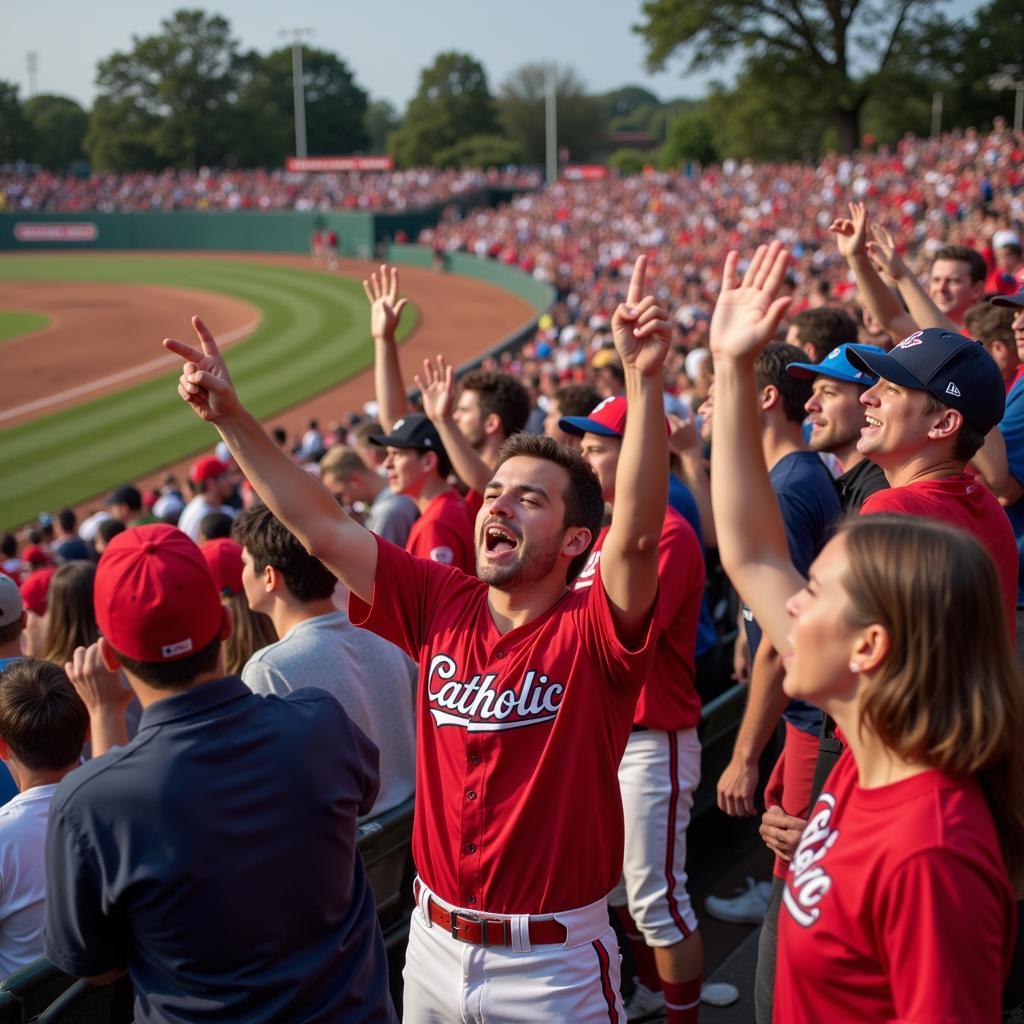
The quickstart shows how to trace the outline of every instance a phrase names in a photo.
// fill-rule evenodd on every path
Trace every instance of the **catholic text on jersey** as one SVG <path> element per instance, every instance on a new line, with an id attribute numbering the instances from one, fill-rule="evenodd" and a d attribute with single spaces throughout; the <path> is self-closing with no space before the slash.
<path id="1" fill-rule="evenodd" d="M 473 732 L 493 732 L 519 728 L 551 721 L 556 717 L 564 692 L 563 683 L 550 680 L 545 673 L 530 669 L 514 686 L 499 688 L 499 673 L 477 674 L 461 680 L 458 664 L 447 654 L 435 654 L 430 662 L 427 679 L 427 690 L 431 713 L 437 726 L 458 726 Z"/>

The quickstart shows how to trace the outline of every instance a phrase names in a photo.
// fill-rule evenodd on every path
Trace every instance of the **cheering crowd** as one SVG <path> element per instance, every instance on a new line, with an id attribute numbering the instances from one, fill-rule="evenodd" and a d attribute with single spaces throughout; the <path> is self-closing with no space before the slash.
<path id="1" fill-rule="evenodd" d="M 94 173 L 86 177 L 14 170 L 0 171 L 0 212 L 35 213 L 97 211 L 106 213 L 189 210 L 375 210 L 400 211 L 428 207 L 487 186 L 535 187 L 539 179 L 533 172 L 418 169 L 390 172 L 301 173 L 284 171 L 243 170 L 221 171 L 205 168 L 196 172 L 170 169 L 159 172 Z"/>
<path id="2" fill-rule="evenodd" d="M 587 186 L 560 185 L 499 210 L 445 223 L 428 240 L 514 263 L 556 284 L 559 300 L 530 343 L 458 378 L 443 357 L 403 368 L 395 338 L 405 304 L 396 267 L 381 267 L 364 281 L 375 352 L 375 400 L 370 409 L 298 439 L 264 431 L 240 402 L 214 338 L 197 318 L 194 339 L 164 341 L 183 361 L 179 395 L 221 435 L 217 451 L 192 463 L 186 496 L 172 479 L 149 496 L 126 484 L 81 525 L 69 509 L 40 519 L 23 545 L 4 537 L 0 600 L 0 748 L 15 794 L 0 811 L 0 965 L 9 971 L 43 952 L 64 971 L 102 983 L 129 973 L 139 1020 L 392 1020 L 383 945 L 354 838 L 357 818 L 414 799 L 415 902 L 403 981 L 406 1021 L 697 1021 L 701 1004 L 734 1000 L 728 986 L 704 984 L 700 926 L 686 889 L 686 832 L 701 765 L 697 728 L 721 641 L 705 600 L 709 566 L 719 562 L 742 600 L 732 667 L 749 691 L 731 762 L 716 785 L 725 814 L 756 815 L 776 866 L 761 925 L 752 1019 L 762 1022 L 998 1020 L 1024 1003 L 1015 900 L 1024 886 L 1024 698 L 1017 647 L 1024 515 L 1024 273 L 1021 269 L 1021 139 L 1002 131 L 904 144 L 896 152 L 807 168 L 719 167 L 693 179 L 646 177 Z M 778 730 L 785 743 L 769 779 L 758 779 L 758 758 Z M 634 977 L 619 977 L 619 935 Z"/>

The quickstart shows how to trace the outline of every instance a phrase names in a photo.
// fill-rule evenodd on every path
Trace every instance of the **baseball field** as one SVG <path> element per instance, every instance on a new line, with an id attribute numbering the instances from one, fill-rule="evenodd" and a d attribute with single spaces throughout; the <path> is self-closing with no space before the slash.
<path id="1" fill-rule="evenodd" d="M 176 392 L 177 360 L 163 352 L 159 340 L 170 334 L 191 341 L 190 314 L 200 313 L 227 347 L 229 365 L 243 399 L 258 417 L 298 425 L 310 414 L 334 419 L 373 396 L 368 370 L 373 354 L 361 281 L 369 266 L 344 262 L 336 274 L 314 267 L 307 258 L 245 254 L 135 254 L 37 254 L 0 257 L 0 341 L 5 361 L 3 400 L 0 404 L 0 477 L 4 484 L 0 528 L 12 528 L 46 511 L 101 495 L 119 482 L 138 479 L 213 446 L 218 437 L 183 405 Z M 403 338 L 413 337 L 405 367 L 410 378 L 421 357 L 441 351 L 458 363 L 488 347 L 531 316 L 532 308 L 492 285 L 410 269 L 402 275 L 412 308 L 403 320 Z"/>

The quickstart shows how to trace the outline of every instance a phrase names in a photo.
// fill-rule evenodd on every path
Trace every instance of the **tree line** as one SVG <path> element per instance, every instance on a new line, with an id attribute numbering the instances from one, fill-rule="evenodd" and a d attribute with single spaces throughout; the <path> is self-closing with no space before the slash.
<path id="1" fill-rule="evenodd" d="M 1013 94 L 994 91 L 988 79 L 1007 68 L 1020 77 L 1024 48 L 1024 7 L 1016 0 L 992 0 L 965 19 L 951 21 L 942 12 L 943 0 L 643 0 L 639 25 L 651 70 L 677 64 L 699 71 L 739 59 L 734 82 L 713 82 L 704 99 L 663 101 L 647 89 L 630 85 L 596 96 L 569 67 L 555 67 L 560 148 L 574 161 L 605 160 L 629 173 L 650 162 L 666 167 L 730 157 L 780 160 L 812 158 L 829 149 L 847 151 L 870 142 L 893 142 L 906 132 L 929 133 L 934 93 L 943 95 L 943 128 L 985 125 L 1012 112 Z M 22 101 L 15 85 L 0 80 L 0 164 L 21 160 L 59 171 L 87 163 L 97 170 L 127 171 L 168 167 L 279 167 L 294 148 L 291 47 L 264 54 L 243 50 L 224 17 L 186 8 L 165 19 L 154 35 L 134 38 L 130 51 L 113 53 L 97 65 L 98 96 L 89 112 L 68 97 L 41 95 Z M 469 53 L 443 52 L 421 72 L 419 87 L 402 116 L 386 99 L 370 100 L 341 56 L 324 49 L 303 46 L 307 147 L 311 155 L 390 152 L 399 166 L 487 166 L 544 162 L 545 64 L 519 67 L 493 92 L 484 66 Z"/>

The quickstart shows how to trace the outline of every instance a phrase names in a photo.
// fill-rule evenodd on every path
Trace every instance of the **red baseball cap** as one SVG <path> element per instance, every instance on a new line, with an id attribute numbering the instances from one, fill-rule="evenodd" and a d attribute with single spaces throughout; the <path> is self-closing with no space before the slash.
<path id="1" fill-rule="evenodd" d="M 189 479 L 195 483 L 202 483 L 208 480 L 222 475 L 230 469 L 229 465 L 214 456 L 206 456 L 194 462 L 189 468 Z"/>
<path id="2" fill-rule="evenodd" d="M 243 592 L 242 579 L 243 563 L 241 545 L 229 538 L 219 538 L 205 542 L 199 548 L 208 565 L 218 590 L 222 594 L 239 594 Z"/>
<path id="3" fill-rule="evenodd" d="M 117 535 L 108 545 L 95 573 L 94 606 L 99 630 L 115 650 L 135 660 L 152 663 L 179 660 L 204 648 L 221 632 L 225 616 L 210 569 L 197 545 L 184 532 L 163 523 L 137 527 Z"/>
<path id="4" fill-rule="evenodd" d="M 49 566 L 53 564 L 53 559 L 47 551 L 38 545 L 29 545 L 24 548 L 21 555 L 23 562 L 27 563 L 34 566 Z"/>
<path id="5" fill-rule="evenodd" d="M 22 599 L 26 608 L 41 616 L 46 614 L 48 605 L 48 592 L 52 578 L 56 571 L 56 568 L 44 568 L 31 573 L 20 585 L 20 591 Z"/>
<path id="6" fill-rule="evenodd" d="M 560 419 L 559 426 L 565 433 L 580 436 L 589 433 L 620 438 L 624 436 L 627 412 L 627 399 L 622 396 L 611 396 L 601 401 L 587 417 L 564 417 Z M 666 418 L 666 432 L 671 433 L 670 425 Z"/>

